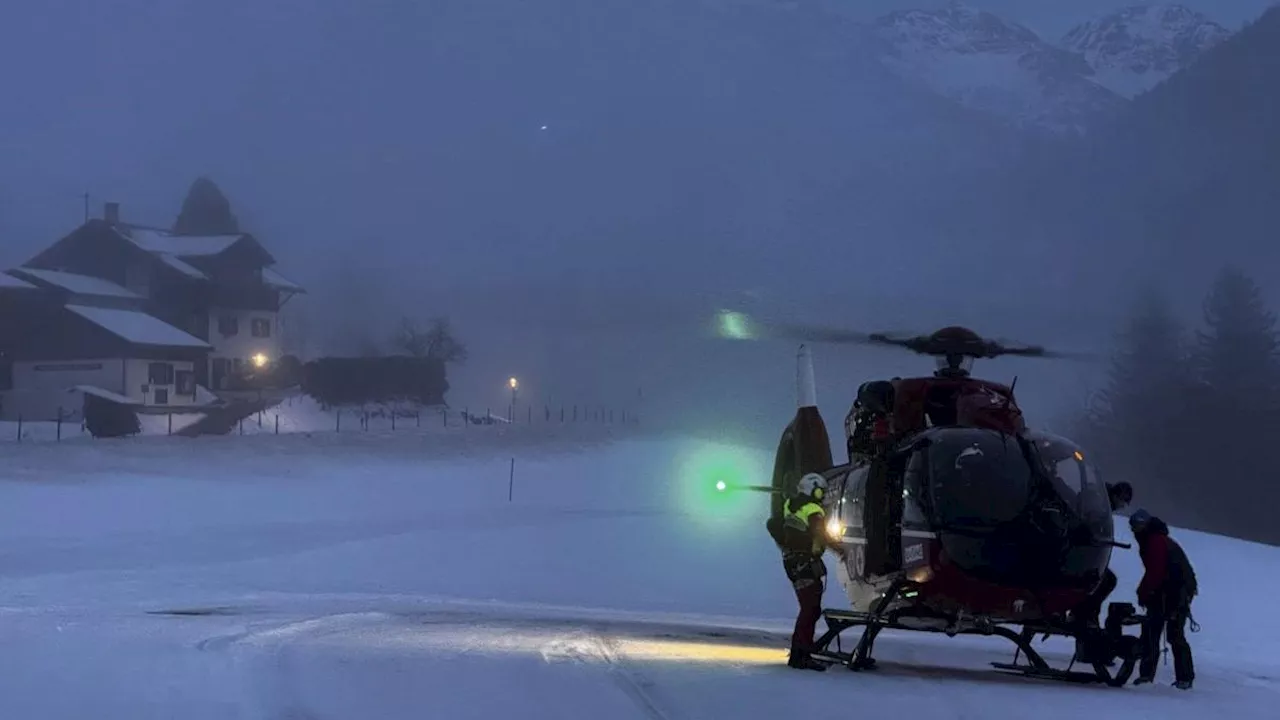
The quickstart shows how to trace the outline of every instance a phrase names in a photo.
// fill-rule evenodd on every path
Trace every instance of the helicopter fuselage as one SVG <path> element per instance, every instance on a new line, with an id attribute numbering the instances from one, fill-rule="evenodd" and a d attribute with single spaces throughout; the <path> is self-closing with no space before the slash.
<path id="1" fill-rule="evenodd" d="M 997 622 L 1022 622 L 1061 615 L 1085 600 L 1101 579 L 1111 555 L 1112 520 L 1105 487 L 1083 459 L 1083 453 L 1066 439 L 1040 434 L 1008 434 L 989 429 L 951 426 L 931 428 L 909 437 L 894 451 L 827 470 L 830 491 L 826 500 L 829 531 L 844 550 L 837 554 L 836 574 L 854 610 L 869 611 L 894 583 L 909 585 L 895 602 L 921 610 L 921 621 L 951 622 L 966 616 Z"/>

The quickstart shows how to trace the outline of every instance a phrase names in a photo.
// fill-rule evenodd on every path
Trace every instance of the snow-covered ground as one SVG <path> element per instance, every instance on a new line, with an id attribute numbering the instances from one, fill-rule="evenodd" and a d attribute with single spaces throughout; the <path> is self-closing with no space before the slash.
<path id="1" fill-rule="evenodd" d="M 794 600 L 763 528 L 764 496 L 716 494 L 715 480 L 767 483 L 769 453 L 689 439 L 625 438 L 599 428 L 587 439 L 565 431 L 510 430 L 466 435 L 355 433 L 8 445 L 0 478 L 0 718 L 561 718 L 773 718 L 793 716 L 803 701 L 820 713 L 949 718 L 1272 717 L 1280 689 L 1280 660 L 1270 645 L 1280 628 L 1265 601 L 1274 591 L 1277 549 L 1179 531 L 1199 572 L 1204 595 L 1196 605 L 1198 685 L 1190 694 L 1170 689 L 1168 668 L 1156 687 L 1113 689 L 1073 686 L 1002 676 L 986 664 L 1012 655 L 999 641 L 887 634 L 877 645 L 883 667 L 875 673 L 799 673 L 782 667 Z M 1119 552 L 1120 597 L 1130 597 L 1139 572 L 1134 552 Z"/>

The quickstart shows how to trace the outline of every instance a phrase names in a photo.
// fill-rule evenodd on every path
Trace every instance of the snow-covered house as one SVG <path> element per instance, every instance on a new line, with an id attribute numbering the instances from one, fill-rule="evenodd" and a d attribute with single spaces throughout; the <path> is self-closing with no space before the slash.
<path id="1" fill-rule="evenodd" d="M 275 270 L 276 259 L 249 233 L 206 236 L 181 235 L 162 229 L 121 222 L 118 204 L 107 204 L 103 219 L 92 219 L 14 271 L 21 279 L 37 282 L 52 272 L 89 276 L 115 284 L 142 300 L 141 307 L 148 313 L 209 344 L 208 359 L 196 366 L 196 383 L 215 391 L 235 388 L 237 379 L 281 357 L 280 309 L 291 297 L 306 291 Z"/>
<path id="2" fill-rule="evenodd" d="M 62 274 L 57 281 L 76 285 L 76 293 L 66 293 L 30 282 L 31 291 L 0 293 L 0 412 L 6 418 L 50 419 L 73 416 L 81 409 L 78 391 L 110 396 L 137 407 L 180 407 L 200 404 L 195 381 L 195 368 L 207 359 L 209 344 L 143 311 L 140 298 L 130 298 L 124 288 L 91 277 Z M 20 272 L 11 270 L 10 281 Z"/>

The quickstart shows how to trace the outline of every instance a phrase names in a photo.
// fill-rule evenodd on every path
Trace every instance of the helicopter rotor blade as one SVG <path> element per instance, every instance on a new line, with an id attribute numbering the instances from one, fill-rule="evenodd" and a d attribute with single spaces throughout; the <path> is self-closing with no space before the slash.
<path id="1" fill-rule="evenodd" d="M 1014 344 L 974 337 L 958 346 L 939 338 L 939 333 L 928 335 L 912 335 L 904 333 L 870 333 L 835 327 L 794 323 L 773 323 L 761 322 L 742 313 L 722 310 L 717 317 L 717 335 L 722 338 L 741 340 L 784 340 L 842 345 L 881 346 L 900 347 L 919 354 L 940 356 L 953 351 L 979 358 L 994 358 L 1004 356 L 1092 361 L 1098 358 L 1093 354 L 1055 351 L 1039 346 Z"/>
<path id="2" fill-rule="evenodd" d="M 1098 356 L 1090 353 L 1073 352 L 1049 350 L 1039 346 L 1013 346 L 995 345 L 992 349 L 993 356 L 1011 356 L 1037 358 L 1088 361 L 1098 360 Z"/>
<path id="3" fill-rule="evenodd" d="M 723 310 L 716 314 L 716 335 L 722 339 L 743 340 L 787 340 L 828 343 L 833 344 L 885 344 L 885 340 L 878 336 L 839 328 L 791 323 L 776 323 L 764 322 L 740 312 Z"/>

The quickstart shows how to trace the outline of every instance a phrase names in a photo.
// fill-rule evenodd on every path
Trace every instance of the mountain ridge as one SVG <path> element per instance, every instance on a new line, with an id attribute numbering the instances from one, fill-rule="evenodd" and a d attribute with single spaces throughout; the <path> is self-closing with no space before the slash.
<path id="1" fill-rule="evenodd" d="M 883 15 L 865 26 L 884 45 L 879 60 L 902 79 L 920 84 L 955 102 L 996 116 L 1020 128 L 1078 135 L 1111 118 L 1132 100 L 1192 64 L 1205 52 L 1232 35 L 1229 31 L 1202 14 L 1177 4 L 1133 5 L 1090 19 L 1069 30 L 1059 41 L 1051 42 L 1027 27 L 955 0 L 936 10 L 903 10 Z"/>

